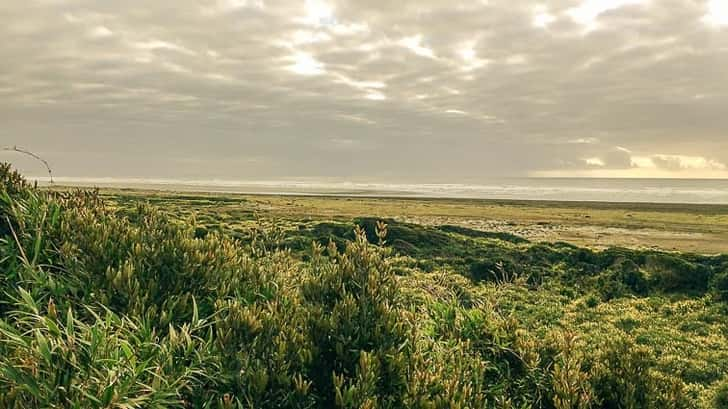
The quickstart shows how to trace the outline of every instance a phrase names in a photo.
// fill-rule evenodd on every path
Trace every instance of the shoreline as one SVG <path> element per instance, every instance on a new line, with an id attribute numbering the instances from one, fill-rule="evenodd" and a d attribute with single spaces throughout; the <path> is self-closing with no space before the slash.
<path id="1" fill-rule="evenodd" d="M 488 198 L 478 197 L 444 196 L 438 196 L 405 192 L 398 194 L 394 192 L 360 191 L 321 191 L 303 192 L 297 191 L 253 190 L 249 191 L 214 189 L 198 189 L 194 187 L 187 189 L 181 189 L 177 186 L 166 188 L 162 186 L 114 186 L 68 185 L 40 185 L 42 189 L 58 190 L 85 189 L 97 189 L 104 194 L 123 193 L 130 193 L 139 195 L 194 196 L 198 197 L 211 196 L 242 196 L 292 198 L 317 198 L 419 201 L 430 202 L 454 202 L 476 204 L 501 204 L 515 206 L 521 205 L 528 206 L 551 206 L 563 208 L 621 209 L 625 210 L 634 209 L 669 212 L 678 210 L 685 212 L 703 214 L 707 211 L 712 214 L 718 211 L 728 213 L 728 203 L 695 202 L 651 201 L 615 201 L 572 199 L 529 199 L 492 197 Z"/>

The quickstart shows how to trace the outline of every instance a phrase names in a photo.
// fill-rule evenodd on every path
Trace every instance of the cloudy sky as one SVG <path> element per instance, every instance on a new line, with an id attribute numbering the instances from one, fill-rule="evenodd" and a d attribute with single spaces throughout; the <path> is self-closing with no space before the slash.
<path id="1" fill-rule="evenodd" d="M 220 178 L 227 179 L 334 178 L 352 180 L 425 182 L 458 182 L 500 176 L 715 177 L 728 177 L 728 0 L 558 0 L 542 3 L 514 0 L 371 0 L 361 1 L 205 0 L 201 1 L 3 0 L 0 11 L 0 145 L 18 145 L 34 151 L 50 161 L 57 175 L 84 177 Z M 29 173 L 43 174 L 39 166 L 2 151 L 0 159 L 16 161 Z"/>

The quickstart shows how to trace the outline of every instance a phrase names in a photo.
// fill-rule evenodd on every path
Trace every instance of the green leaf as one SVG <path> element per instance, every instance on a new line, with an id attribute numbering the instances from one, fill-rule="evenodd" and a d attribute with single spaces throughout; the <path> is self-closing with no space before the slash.
<path id="1" fill-rule="evenodd" d="M 105 388 L 101 402 L 102 406 L 105 407 L 109 406 L 113 397 L 114 391 L 114 382 L 113 382 Z"/>
<path id="2" fill-rule="evenodd" d="M 56 204 L 53 205 L 53 210 L 52 212 L 50 225 L 54 227 L 57 223 L 59 219 L 60 215 L 60 208 L 61 207 Z"/>
<path id="3" fill-rule="evenodd" d="M 19 371 L 11 366 L 1 366 L 0 371 L 5 377 L 15 383 L 17 387 L 25 389 L 33 395 L 37 399 L 41 399 L 42 394 L 38 384 L 34 379 L 26 374 Z"/>
<path id="4" fill-rule="evenodd" d="M 68 308 L 66 319 L 66 331 L 68 335 L 69 338 L 73 338 L 75 335 L 74 319 L 73 314 L 71 307 Z"/>
<path id="5" fill-rule="evenodd" d="M 46 362 L 50 365 L 52 361 L 52 353 L 47 340 L 38 329 L 35 331 L 36 341 L 38 345 L 38 349 L 41 355 Z"/>
<path id="6" fill-rule="evenodd" d="M 57 324 L 56 325 L 55 321 L 48 317 L 44 317 L 44 320 L 47 327 L 51 335 L 55 336 L 59 336 L 61 335 L 61 331 Z"/>
<path id="7" fill-rule="evenodd" d="M 18 290 L 23 301 L 25 306 L 35 314 L 39 314 L 39 309 L 35 301 L 29 292 L 20 287 L 19 286 Z"/>
<path id="8" fill-rule="evenodd" d="M 195 297 L 193 295 L 192 299 L 193 305 L 193 313 L 192 322 L 193 326 L 197 326 L 199 321 L 199 315 L 198 308 Z"/>
<path id="9" fill-rule="evenodd" d="M 132 359 L 134 355 L 128 343 L 128 342 L 123 341 L 121 344 L 121 348 L 124 353 L 126 358 L 128 359 Z"/>
<path id="10" fill-rule="evenodd" d="M 40 226 L 38 226 L 37 232 L 34 243 L 33 251 L 33 256 L 31 264 L 33 267 L 37 266 L 37 263 L 40 256 L 42 244 L 43 228 L 45 224 L 45 220 L 46 214 L 44 213 Z"/>

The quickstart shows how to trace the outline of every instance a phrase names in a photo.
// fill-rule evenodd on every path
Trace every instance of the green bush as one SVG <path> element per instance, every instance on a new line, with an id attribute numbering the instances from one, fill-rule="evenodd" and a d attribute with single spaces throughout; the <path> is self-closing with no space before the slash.
<path id="1" fill-rule="evenodd" d="M 0 323 L 0 349 L 3 355 L 0 359 L 0 407 L 9 408 L 82 407 L 86 408 L 135 407 L 159 408 L 182 405 L 195 399 L 192 391 L 218 369 L 216 359 L 207 355 L 210 345 L 205 338 L 205 322 L 199 322 L 194 326 L 170 327 L 165 336 L 159 336 L 149 324 L 121 317 L 108 310 L 101 314 L 91 313 L 92 319 L 87 323 L 76 318 L 70 308 L 66 313 L 54 309 L 51 299 L 47 308 L 41 308 L 27 291 L 18 289 L 17 310 Z"/>
<path id="2" fill-rule="evenodd" d="M 655 287 L 659 290 L 667 292 L 702 292 L 706 291 L 710 277 L 710 272 L 707 267 L 667 254 L 653 254 L 647 257 L 645 265 L 650 274 L 650 279 Z"/>
<path id="3" fill-rule="evenodd" d="M 728 409 L 728 382 L 723 382 L 717 389 L 713 401 L 713 409 Z"/>
<path id="4" fill-rule="evenodd" d="M 719 300 L 724 301 L 728 301 L 728 271 L 724 271 L 717 274 L 713 278 L 711 284 L 711 288 L 715 296 Z"/>
<path id="5" fill-rule="evenodd" d="M 600 351 L 592 368 L 592 383 L 597 401 L 601 402 L 601 408 L 616 409 L 627 408 L 631 409 L 646 408 L 689 408 L 694 407 L 688 399 L 681 382 L 676 379 L 660 375 L 654 372 L 655 363 L 654 358 L 647 347 L 637 345 L 628 338 L 616 338 L 608 341 Z"/>

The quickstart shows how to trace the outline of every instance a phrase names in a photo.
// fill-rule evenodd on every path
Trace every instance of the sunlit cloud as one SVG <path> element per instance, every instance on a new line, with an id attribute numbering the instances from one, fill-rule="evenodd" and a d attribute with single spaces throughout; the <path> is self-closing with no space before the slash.
<path id="1" fill-rule="evenodd" d="M 505 59 L 505 63 L 511 65 L 519 65 L 524 64 L 527 62 L 528 58 L 526 56 L 519 54 L 515 54 L 517 55 L 512 55 L 508 57 Z"/>
<path id="2" fill-rule="evenodd" d="M 223 7 L 227 7 L 231 9 L 248 8 L 248 7 L 253 8 L 264 9 L 264 0 L 217 0 Z"/>
<path id="3" fill-rule="evenodd" d="M 533 26 L 540 28 L 547 28 L 551 24 L 557 20 L 557 17 L 549 13 L 546 7 L 541 5 L 534 8 L 534 13 L 532 18 L 532 22 Z"/>
<path id="4" fill-rule="evenodd" d="M 363 97 L 366 99 L 376 101 L 382 101 L 387 99 L 387 97 L 385 94 L 378 92 L 373 91 L 368 93 Z"/>
<path id="5" fill-rule="evenodd" d="M 90 30 L 89 31 L 89 36 L 93 38 L 104 38 L 113 36 L 113 32 L 111 30 L 104 26 L 97 26 Z"/>
<path id="6" fill-rule="evenodd" d="M 362 90 L 375 89 L 381 89 L 386 88 L 386 84 L 380 81 L 360 81 L 352 79 L 340 73 L 337 73 L 333 75 L 335 77 L 334 82 L 344 84 L 354 88 Z"/>
<path id="7" fill-rule="evenodd" d="M 299 52 L 288 59 L 293 60 L 293 64 L 287 65 L 285 68 L 289 71 L 301 75 L 311 76 L 320 75 L 325 73 L 325 68 L 324 64 L 317 60 L 311 55 L 307 53 Z"/>
<path id="8" fill-rule="evenodd" d="M 669 170 L 707 170 L 726 170 L 726 165 L 717 161 L 703 157 L 695 156 L 658 154 L 651 157 L 652 161 L 657 168 L 661 168 Z"/>
<path id="9" fill-rule="evenodd" d="M 327 33 L 319 31 L 299 30 L 294 32 L 292 36 L 292 41 L 294 45 L 308 44 L 312 44 L 329 41 L 333 38 Z"/>
<path id="10" fill-rule="evenodd" d="M 431 58 L 435 58 L 434 51 L 430 48 L 426 47 L 422 45 L 423 38 L 424 37 L 420 34 L 412 36 L 403 38 L 399 41 L 399 45 L 400 45 L 408 49 L 417 55 L 424 57 Z"/>
<path id="11" fill-rule="evenodd" d="M 577 144 L 594 144 L 599 142 L 599 139 L 594 137 L 585 137 L 587 138 L 581 137 L 583 138 L 578 138 L 569 140 L 568 143 Z"/>
<path id="12" fill-rule="evenodd" d="M 728 0 L 708 0 L 708 13 L 704 16 L 703 21 L 712 25 L 721 26 L 728 25 Z"/>
<path id="13" fill-rule="evenodd" d="M 305 16 L 299 19 L 302 23 L 314 26 L 322 26 L 333 25 L 336 21 L 333 7 L 327 2 L 319 0 L 306 0 L 304 4 Z"/>
<path id="14" fill-rule="evenodd" d="M 604 161 L 601 159 L 597 157 L 593 157 L 589 158 L 586 158 L 585 161 L 586 165 L 591 166 L 604 167 L 605 165 Z"/>
<path id="15" fill-rule="evenodd" d="M 337 35 L 344 36 L 365 33 L 370 30 L 368 25 L 364 23 L 337 23 L 332 25 L 328 28 L 331 32 Z"/>
<path id="16" fill-rule="evenodd" d="M 566 12 L 573 20 L 589 29 L 597 28 L 596 19 L 602 14 L 608 11 L 617 9 L 625 6 L 638 4 L 646 2 L 648 0 L 585 0 L 578 6 L 570 9 Z"/>
<path id="17" fill-rule="evenodd" d="M 482 68 L 486 66 L 490 63 L 490 60 L 479 57 L 475 48 L 477 43 L 474 41 L 470 41 L 461 46 L 456 52 L 461 57 L 462 61 L 461 69 L 465 71 L 471 71 L 476 70 Z"/>
<path id="18" fill-rule="evenodd" d="M 157 40 L 149 40 L 145 41 L 136 42 L 132 45 L 137 49 L 154 51 L 157 50 L 168 50 L 190 55 L 197 54 L 191 50 L 180 45 L 165 41 Z"/>

